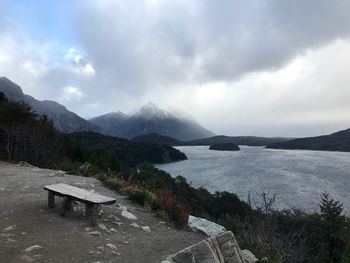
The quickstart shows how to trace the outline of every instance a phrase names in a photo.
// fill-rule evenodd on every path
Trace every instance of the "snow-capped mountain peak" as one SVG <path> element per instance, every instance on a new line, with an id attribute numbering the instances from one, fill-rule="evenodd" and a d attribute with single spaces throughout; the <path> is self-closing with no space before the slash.
<path id="1" fill-rule="evenodd" d="M 143 118 L 148 119 L 152 119 L 156 118 L 159 119 L 170 118 L 174 118 L 171 114 L 157 107 L 154 103 L 150 102 L 142 106 L 131 115 L 131 117 Z"/>

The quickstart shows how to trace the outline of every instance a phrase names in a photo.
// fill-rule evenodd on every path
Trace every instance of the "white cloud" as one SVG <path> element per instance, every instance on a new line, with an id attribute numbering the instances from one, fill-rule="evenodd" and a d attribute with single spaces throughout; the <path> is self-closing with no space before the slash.
<path id="1" fill-rule="evenodd" d="M 72 100 L 77 100 L 79 101 L 84 95 L 80 90 L 79 88 L 71 86 L 67 86 L 69 87 L 64 87 L 62 90 L 63 94 L 62 98 L 69 101 Z"/>

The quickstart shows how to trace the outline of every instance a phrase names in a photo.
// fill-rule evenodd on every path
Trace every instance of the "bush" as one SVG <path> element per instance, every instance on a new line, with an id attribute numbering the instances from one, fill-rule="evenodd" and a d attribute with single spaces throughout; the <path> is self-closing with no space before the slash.
<path id="1" fill-rule="evenodd" d="M 130 192 L 128 195 L 129 200 L 131 200 L 133 202 L 142 206 L 144 206 L 146 202 L 150 202 L 151 201 L 151 197 L 150 196 L 147 192 L 143 191 L 139 192 Z"/>

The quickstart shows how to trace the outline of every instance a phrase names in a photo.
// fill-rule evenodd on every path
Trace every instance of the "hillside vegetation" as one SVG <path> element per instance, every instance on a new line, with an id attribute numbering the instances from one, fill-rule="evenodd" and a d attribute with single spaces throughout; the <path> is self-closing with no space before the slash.
<path id="1" fill-rule="evenodd" d="M 341 131 L 328 135 L 320 136 L 316 137 L 302 138 L 292 140 L 284 142 L 278 142 L 268 145 L 267 148 L 278 149 L 290 149 L 311 150 L 334 151 L 339 151 L 350 152 L 350 129 L 345 130 Z"/>
<path id="2" fill-rule="evenodd" d="M 145 162 L 151 162 L 177 160 L 185 158 L 182 154 L 168 146 L 146 144 L 122 140 L 94 133 L 74 133 L 68 136 L 60 133 L 55 130 L 51 121 L 32 113 L 27 105 L 8 101 L 4 95 L 0 93 L 0 158 L 9 161 L 27 161 L 34 165 L 45 167 L 54 167 L 70 171 L 85 176 L 95 176 L 112 189 L 128 196 L 129 199 L 178 227 L 184 227 L 190 214 L 214 221 L 233 231 L 242 246 L 248 248 L 261 257 L 266 256 L 270 260 L 263 262 L 348 263 L 350 246 L 350 225 L 349 218 L 343 215 L 342 204 L 332 198 L 326 193 L 322 196 L 319 213 L 310 214 L 297 210 L 288 210 L 278 211 L 273 208 L 275 197 L 263 193 L 257 197 L 249 195 L 247 202 L 242 201 L 234 193 L 222 192 L 211 193 L 202 188 L 197 189 L 193 187 L 180 175 L 175 178 Z"/>

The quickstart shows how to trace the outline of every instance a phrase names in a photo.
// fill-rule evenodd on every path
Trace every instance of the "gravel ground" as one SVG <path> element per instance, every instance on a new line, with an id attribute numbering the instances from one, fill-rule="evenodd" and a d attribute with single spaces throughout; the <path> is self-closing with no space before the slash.
<path id="1" fill-rule="evenodd" d="M 160 262 L 168 255 L 204 239 L 203 234 L 177 230 L 169 227 L 158 219 L 132 204 L 121 196 L 106 188 L 97 179 L 64 174 L 59 171 L 22 166 L 0 162 L 0 262 L 8 263 L 29 262 L 101 262 L 135 262 L 139 263 Z M 117 203 L 127 207 L 130 212 L 139 218 L 135 221 L 122 218 L 120 209 L 115 205 L 103 206 L 103 213 L 96 227 L 91 227 L 84 215 L 82 205 L 77 205 L 74 211 L 70 211 L 63 217 L 59 215 L 60 198 L 56 197 L 56 209 L 47 209 L 47 192 L 42 188 L 45 184 L 64 183 L 94 191 L 98 193 L 117 198 Z M 149 226 L 151 232 L 146 231 L 139 227 L 130 226 L 133 222 L 140 226 Z M 101 235 L 88 234 L 98 231 Z M 110 219 L 112 214 L 118 218 Z"/>

